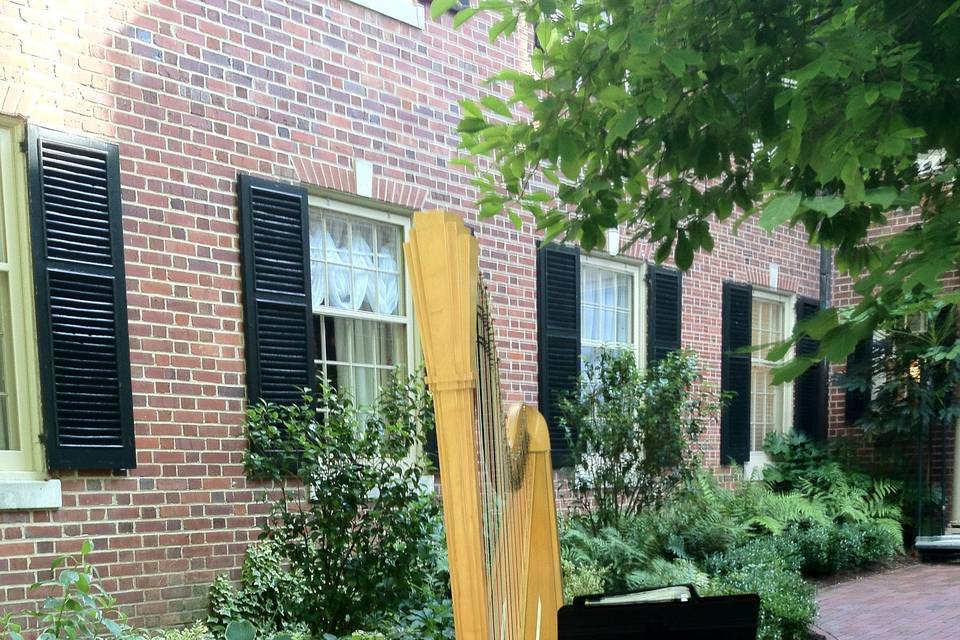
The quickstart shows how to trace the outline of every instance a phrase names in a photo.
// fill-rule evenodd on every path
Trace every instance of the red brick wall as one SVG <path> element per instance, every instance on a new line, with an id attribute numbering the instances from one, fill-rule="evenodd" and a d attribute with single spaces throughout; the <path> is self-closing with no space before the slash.
<path id="1" fill-rule="evenodd" d="M 120 144 L 138 467 L 126 475 L 63 474 L 63 509 L 0 514 L 0 611 L 15 609 L 55 553 L 77 551 L 83 538 L 94 538 L 97 562 L 106 585 L 139 624 L 157 627 L 205 617 L 206 591 L 216 572 L 238 569 L 245 546 L 256 537 L 256 489 L 242 474 L 244 377 L 235 178 L 238 171 L 352 192 L 354 157 L 375 164 L 374 197 L 411 208 L 448 208 L 474 219 L 469 175 L 448 163 L 456 155 L 457 100 L 480 94 L 481 80 L 505 65 L 518 65 L 528 39 L 488 44 L 483 19 L 452 32 L 450 16 L 419 31 L 342 0 L 265 2 L 166 0 L 55 1 L 51 7 L 29 0 L 5 0 L 0 8 L 0 110 L 45 126 L 94 136 Z M 719 383 L 720 286 L 726 278 L 765 284 L 770 261 L 780 265 L 780 288 L 816 297 L 818 258 L 797 230 L 770 236 L 747 222 L 736 237 L 719 228 L 715 254 L 701 259 L 684 281 L 684 343 L 700 350 L 709 380 Z M 535 228 L 528 219 L 521 231 L 500 218 L 478 224 L 483 270 L 489 277 L 493 314 L 498 321 L 505 398 L 536 402 Z M 708 460 L 716 464 L 719 435 L 716 428 L 707 433 Z M 631 255 L 647 257 L 649 248 L 637 247 Z"/>

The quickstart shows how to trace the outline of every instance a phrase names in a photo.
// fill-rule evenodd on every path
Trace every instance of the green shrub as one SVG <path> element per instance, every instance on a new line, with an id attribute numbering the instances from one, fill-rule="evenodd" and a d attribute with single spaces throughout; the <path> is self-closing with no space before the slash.
<path id="1" fill-rule="evenodd" d="M 711 594 L 755 593 L 759 595 L 761 602 L 757 640 L 806 640 L 809 628 L 816 616 L 815 589 L 805 581 L 800 573 L 803 560 L 797 546 L 784 537 L 770 536 L 753 540 L 740 547 L 712 557 L 705 563 L 714 577 L 707 592 Z"/>
<path id="2" fill-rule="evenodd" d="M 324 381 L 319 382 L 319 398 L 307 394 L 299 406 L 254 405 L 248 409 L 247 429 L 252 442 L 244 462 L 249 475 L 272 481 L 282 489 L 271 504 L 270 516 L 264 526 L 264 538 L 270 540 L 297 585 L 289 585 L 293 599 L 273 574 L 258 585 L 255 576 L 245 581 L 238 593 L 257 595 L 243 600 L 245 617 L 275 631 L 289 623 L 305 626 L 314 636 L 326 633 L 341 635 L 359 629 L 376 629 L 388 613 L 398 611 L 428 580 L 438 506 L 433 496 L 424 493 L 419 480 L 426 471 L 422 462 L 409 454 L 421 447 L 424 433 L 432 427 L 429 397 L 421 375 L 405 378 L 395 374 L 376 407 L 359 408 Z M 222 623 L 230 607 L 218 614 Z"/>
<path id="3" fill-rule="evenodd" d="M 561 401 L 562 422 L 565 426 L 574 470 L 573 488 L 584 517 L 594 531 L 614 525 L 621 518 L 634 516 L 646 510 L 658 508 L 675 488 L 691 477 L 698 465 L 698 457 L 691 449 L 707 422 L 718 418 L 719 399 L 702 380 L 695 355 L 691 352 L 673 352 L 644 372 L 639 371 L 633 352 L 601 351 L 588 363 L 575 393 Z"/>
<path id="4" fill-rule="evenodd" d="M 561 565 L 563 596 L 565 603 L 571 603 L 576 596 L 597 594 L 605 591 L 605 585 L 609 572 L 606 568 L 592 562 L 577 563 L 561 555 Z"/>
<path id="5" fill-rule="evenodd" d="M 301 603 L 306 596 L 306 585 L 302 573 L 296 565 L 288 567 L 280 545 L 277 541 L 267 538 L 248 547 L 242 568 L 239 586 L 235 590 L 225 574 L 217 576 L 210 591 L 210 615 L 208 622 L 214 630 L 222 633 L 230 621 L 241 620 L 251 621 L 262 633 L 270 633 L 281 630 L 297 630 L 303 626 L 299 616 Z"/>
<path id="6" fill-rule="evenodd" d="M 848 570 L 873 565 L 892 558 L 903 553 L 902 536 L 879 523 L 870 521 L 844 524 L 837 528 L 838 570 Z"/>
<path id="7" fill-rule="evenodd" d="M 801 570 L 804 575 L 817 577 L 831 575 L 840 570 L 839 550 L 837 543 L 836 527 L 817 524 L 810 526 L 794 526 L 787 530 L 784 535 L 795 543 L 803 559 Z"/>

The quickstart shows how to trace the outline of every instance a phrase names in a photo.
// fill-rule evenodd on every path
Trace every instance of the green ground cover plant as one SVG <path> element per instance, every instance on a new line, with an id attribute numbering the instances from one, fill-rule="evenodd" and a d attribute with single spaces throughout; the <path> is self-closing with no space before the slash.
<path id="1" fill-rule="evenodd" d="M 837 450 L 824 448 L 799 435 L 771 438 L 765 447 L 771 460 L 761 480 L 749 481 L 739 478 L 728 486 L 721 485 L 710 471 L 699 469 L 691 435 L 700 431 L 690 425 L 712 419 L 719 407 L 719 399 L 706 402 L 689 412 L 689 399 L 679 399 L 699 377 L 694 359 L 677 353 L 640 376 L 630 355 L 606 354 L 589 367 L 581 382 L 582 407 L 569 399 L 564 414 L 590 442 L 572 450 L 575 475 L 600 451 L 610 472 L 591 476 L 592 484 L 581 481 L 576 485 L 581 509 L 561 522 L 561 555 L 565 598 L 591 593 L 623 591 L 691 583 L 703 594 L 757 593 L 762 598 L 758 637 L 762 640 L 804 639 L 817 611 L 810 579 L 866 567 L 887 561 L 904 551 L 899 484 L 854 470 Z M 671 455 L 641 469 L 635 462 L 644 455 L 645 430 L 656 430 L 658 440 L 672 443 Z M 625 395 L 647 397 L 664 393 L 658 404 L 667 420 L 645 419 L 641 403 Z M 631 497 L 652 487 L 653 495 L 636 501 Z M 627 501 L 629 509 L 609 505 L 617 501 Z M 628 432 L 637 443 L 628 443 L 622 432 Z M 591 386 L 595 380 L 602 381 L 601 391 Z M 615 386 L 616 392 L 606 392 L 606 385 Z"/>

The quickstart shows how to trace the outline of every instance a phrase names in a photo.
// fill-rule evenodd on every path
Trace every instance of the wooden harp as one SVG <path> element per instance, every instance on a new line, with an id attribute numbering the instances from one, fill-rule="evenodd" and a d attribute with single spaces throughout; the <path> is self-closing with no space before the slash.
<path id="1" fill-rule="evenodd" d="M 545 420 L 533 406 L 517 405 L 505 415 L 501 409 L 497 353 L 485 290 L 478 268 L 479 244 L 457 215 L 444 212 L 420 212 L 415 215 L 410 238 L 404 248 L 429 385 L 435 403 L 441 487 L 457 640 L 557 640 L 557 611 L 562 604 L 556 512 L 548 432 Z"/>

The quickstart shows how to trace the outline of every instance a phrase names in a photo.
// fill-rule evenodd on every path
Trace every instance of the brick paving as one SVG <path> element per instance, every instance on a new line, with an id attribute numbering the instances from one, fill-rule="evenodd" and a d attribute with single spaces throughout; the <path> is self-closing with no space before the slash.
<path id="1" fill-rule="evenodd" d="M 881 640 L 957 638 L 960 633 L 960 564 L 917 564 L 887 572 L 875 574 L 819 589 L 817 597 L 820 608 L 818 631 L 829 640 Z"/>

